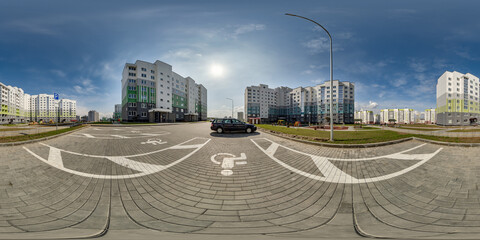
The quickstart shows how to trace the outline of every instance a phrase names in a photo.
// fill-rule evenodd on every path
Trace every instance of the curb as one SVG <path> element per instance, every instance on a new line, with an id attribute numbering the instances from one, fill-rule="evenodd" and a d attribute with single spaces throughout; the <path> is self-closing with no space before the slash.
<path id="1" fill-rule="evenodd" d="M 269 134 L 279 137 L 294 141 L 313 145 L 329 147 L 336 148 L 366 148 L 384 146 L 396 144 L 412 140 L 416 140 L 434 144 L 449 146 L 464 147 L 480 147 L 480 143 L 464 143 L 444 142 L 426 139 L 414 137 L 410 137 L 391 141 L 374 143 L 360 144 L 338 144 L 315 142 L 307 140 L 290 137 L 289 134 L 278 133 L 274 131 L 258 128 L 258 131 Z"/>
<path id="2" fill-rule="evenodd" d="M 414 137 L 412 138 L 419 141 L 421 141 L 434 144 L 449 146 L 467 147 L 480 147 L 480 143 L 462 143 L 448 142 L 444 142 L 427 139 L 420 138 Z"/>
<path id="3" fill-rule="evenodd" d="M 89 127 L 89 125 L 86 125 L 86 127 L 82 127 L 82 128 L 59 134 L 52 136 L 36 139 L 24 141 L 14 142 L 4 143 L 0 143 L 0 147 L 14 146 L 19 145 L 28 144 L 36 142 L 43 141 L 55 138 L 62 136 L 79 131 L 85 129 Z"/>

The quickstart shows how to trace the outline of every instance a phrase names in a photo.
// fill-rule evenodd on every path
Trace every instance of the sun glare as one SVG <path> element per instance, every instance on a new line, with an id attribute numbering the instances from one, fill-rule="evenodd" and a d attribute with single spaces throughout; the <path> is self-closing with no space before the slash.
<path id="1" fill-rule="evenodd" d="M 211 72 L 212 76 L 216 77 L 220 77 L 224 75 L 224 69 L 222 65 L 217 64 L 213 64 L 212 66 L 211 64 L 210 70 L 210 74 Z"/>

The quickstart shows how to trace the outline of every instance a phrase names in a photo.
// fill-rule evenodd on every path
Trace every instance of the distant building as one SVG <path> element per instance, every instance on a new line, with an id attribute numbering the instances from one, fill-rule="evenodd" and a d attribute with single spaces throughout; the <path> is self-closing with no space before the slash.
<path id="1" fill-rule="evenodd" d="M 436 123 L 440 125 L 469 125 L 472 123 L 476 123 L 480 117 L 480 111 L 479 88 L 480 82 L 479 78 L 469 73 L 463 74 L 455 71 L 453 72 L 446 71 L 439 78 L 437 82 L 436 89 L 437 104 L 436 111 Z"/>
<path id="2" fill-rule="evenodd" d="M 375 114 L 374 117 L 374 123 L 376 124 L 380 124 L 380 114 Z"/>
<path id="3" fill-rule="evenodd" d="M 241 121 L 244 121 L 243 112 L 237 112 L 237 119 Z"/>
<path id="4" fill-rule="evenodd" d="M 115 104 L 114 109 L 113 118 L 115 121 L 120 120 L 121 120 L 122 116 L 122 111 L 121 113 L 122 107 L 122 105 L 120 104 Z"/>
<path id="5" fill-rule="evenodd" d="M 268 85 L 262 84 L 258 86 L 251 86 L 246 88 L 244 97 L 245 101 L 245 117 L 248 121 L 252 120 L 264 122 L 275 122 L 279 120 L 285 120 L 289 122 L 296 122 L 294 121 L 317 123 L 325 123 L 330 116 L 330 96 L 332 93 L 333 101 L 333 121 L 337 123 L 354 123 L 354 83 L 348 82 L 341 82 L 338 80 L 333 80 L 333 86 L 330 86 L 330 81 L 311 87 L 300 87 L 293 89 L 286 87 L 278 87 L 274 89 L 269 88 Z"/>
<path id="6" fill-rule="evenodd" d="M 380 113 L 380 123 L 382 124 L 389 123 L 391 119 L 392 120 L 395 120 L 395 123 L 400 124 L 413 124 L 415 121 L 414 114 L 414 110 L 412 109 L 382 109 Z"/>
<path id="7" fill-rule="evenodd" d="M 0 124 L 9 123 L 16 123 L 36 121 L 37 122 L 47 122 L 51 121 L 56 122 L 68 122 L 75 120 L 76 112 L 76 100 L 62 99 L 58 100 L 54 99 L 54 95 L 44 94 L 32 95 L 25 93 L 21 88 L 9 86 L 0 83 Z"/>
<path id="8" fill-rule="evenodd" d="M 374 124 L 374 116 L 373 111 L 361 110 L 363 111 L 356 111 L 355 114 L 355 119 L 361 119 L 361 122 L 364 124 Z"/>
<path id="9" fill-rule="evenodd" d="M 172 71 L 172 66 L 166 63 L 157 60 L 153 63 L 138 60 L 134 63 L 126 63 L 122 75 L 122 120 L 127 121 L 160 122 L 191 121 L 207 120 L 207 90 L 202 84 L 196 84 L 194 80 L 190 77 L 185 78 L 178 74 Z"/>
<path id="10" fill-rule="evenodd" d="M 88 112 L 88 122 L 98 122 L 100 120 L 99 115 L 99 113 L 97 111 L 93 110 L 92 110 Z"/>
<path id="11" fill-rule="evenodd" d="M 85 115 L 81 117 L 81 121 L 83 122 L 87 122 L 88 121 L 88 117 L 89 116 Z"/>
<path id="12" fill-rule="evenodd" d="M 425 123 L 428 124 L 436 124 L 436 109 L 426 109 L 425 112 Z"/>

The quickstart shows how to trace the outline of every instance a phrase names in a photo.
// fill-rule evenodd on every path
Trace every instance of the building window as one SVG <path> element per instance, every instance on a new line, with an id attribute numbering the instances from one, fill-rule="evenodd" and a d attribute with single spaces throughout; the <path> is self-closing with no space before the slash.
<path id="1" fill-rule="evenodd" d="M 129 76 L 136 76 L 136 73 L 130 73 L 129 71 Z"/>
<path id="2" fill-rule="evenodd" d="M 143 74 L 142 72 L 141 77 L 146 77 L 146 74 Z"/>
<path id="3" fill-rule="evenodd" d="M 141 68 L 141 71 L 146 71 L 146 68 Z"/>

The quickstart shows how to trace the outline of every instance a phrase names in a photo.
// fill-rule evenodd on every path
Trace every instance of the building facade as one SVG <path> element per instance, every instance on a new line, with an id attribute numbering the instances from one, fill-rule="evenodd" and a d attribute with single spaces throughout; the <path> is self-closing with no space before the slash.
<path id="1" fill-rule="evenodd" d="M 206 120 L 207 114 L 207 89 L 202 85 L 197 83 L 190 77 L 185 78 L 178 74 L 172 71 L 172 66 L 158 60 L 154 63 L 137 60 L 134 64 L 130 63 L 126 63 L 122 75 L 122 104 L 121 115 L 123 121 L 163 122 L 190 121 Z"/>
<path id="2" fill-rule="evenodd" d="M 58 100 L 54 99 L 54 95 L 44 94 L 32 95 L 25 93 L 21 88 L 9 86 L 0 83 L 0 102 L 1 106 L 0 113 L 0 124 L 13 123 L 38 122 L 68 122 L 76 120 L 76 100 L 62 99 Z"/>
<path id="3" fill-rule="evenodd" d="M 436 109 L 426 109 L 425 112 L 425 122 L 423 123 L 428 124 L 436 124 Z"/>
<path id="4" fill-rule="evenodd" d="M 122 115 L 122 111 L 121 113 L 122 108 L 122 104 L 115 104 L 114 109 L 113 118 L 115 121 L 120 120 L 121 122 Z"/>
<path id="5" fill-rule="evenodd" d="M 380 112 L 380 124 L 383 124 L 390 123 L 393 119 L 395 123 L 400 124 L 413 124 L 415 121 L 414 110 L 412 109 L 382 109 Z"/>
<path id="6" fill-rule="evenodd" d="M 436 111 L 436 123 L 440 125 L 469 125 L 477 122 L 480 116 L 479 85 L 480 83 L 479 78 L 469 73 L 463 74 L 455 71 L 453 72 L 445 71 L 439 78 L 437 82 L 436 89 L 437 104 Z"/>
<path id="7" fill-rule="evenodd" d="M 99 113 L 98 112 L 94 110 L 90 110 L 88 113 L 88 121 L 91 122 L 98 122 L 100 120 L 99 115 Z"/>
<path id="8" fill-rule="evenodd" d="M 361 119 L 361 123 L 366 124 L 374 124 L 375 121 L 373 111 L 361 110 L 363 111 L 356 111 L 355 114 L 355 119 Z"/>
<path id="9" fill-rule="evenodd" d="M 336 123 L 354 123 L 354 83 L 334 80 L 332 86 L 330 86 L 330 81 L 311 87 L 300 87 L 293 89 L 286 87 L 278 87 L 274 89 L 269 88 L 268 85 L 262 84 L 258 86 L 251 86 L 246 88 L 244 95 L 245 104 L 244 108 L 246 120 L 254 119 L 263 122 L 275 122 L 279 120 L 285 120 L 288 122 L 294 122 L 299 121 L 305 123 L 312 123 L 317 124 L 322 123 L 326 123 L 330 115 L 330 93 L 333 97 L 333 121 Z"/>

